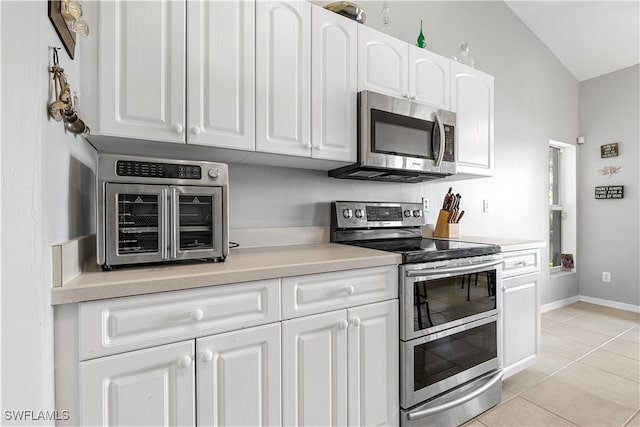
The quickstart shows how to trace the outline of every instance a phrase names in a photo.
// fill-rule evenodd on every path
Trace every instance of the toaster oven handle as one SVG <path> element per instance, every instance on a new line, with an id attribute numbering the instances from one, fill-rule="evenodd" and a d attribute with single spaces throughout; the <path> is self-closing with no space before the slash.
<path id="1" fill-rule="evenodd" d="M 439 113 L 436 113 L 435 116 L 436 122 L 439 130 L 439 134 L 440 140 L 438 156 L 435 163 L 435 166 L 440 166 L 444 156 L 445 148 L 445 140 L 446 142 L 444 127 Z"/>
<path id="2" fill-rule="evenodd" d="M 171 248 L 170 259 L 177 259 L 177 252 L 179 244 L 178 239 L 178 235 L 180 223 L 178 208 L 179 208 L 179 201 L 176 187 L 171 187 L 171 218 L 169 224 L 171 240 L 170 246 Z"/>
<path id="3" fill-rule="evenodd" d="M 504 261 L 500 260 L 496 260 L 487 262 L 468 265 L 463 266 L 435 268 L 427 269 L 413 270 L 409 270 L 405 273 L 407 277 L 413 277 L 435 275 L 445 274 L 452 273 L 462 273 L 467 272 L 471 270 L 481 270 L 485 268 L 495 266 L 500 264 Z"/>
<path id="4" fill-rule="evenodd" d="M 168 235 L 167 235 L 169 227 L 168 208 L 168 190 L 166 187 L 161 189 L 161 201 L 160 206 L 161 212 L 162 224 L 158 224 L 160 237 L 161 252 L 161 256 L 163 260 L 168 260 Z"/>
<path id="5" fill-rule="evenodd" d="M 502 379 L 503 373 L 501 370 L 496 373 L 493 376 L 488 382 L 472 392 L 466 395 L 437 406 L 425 409 L 407 413 L 407 416 L 410 421 L 422 418 L 442 412 L 461 405 L 480 396 Z"/>

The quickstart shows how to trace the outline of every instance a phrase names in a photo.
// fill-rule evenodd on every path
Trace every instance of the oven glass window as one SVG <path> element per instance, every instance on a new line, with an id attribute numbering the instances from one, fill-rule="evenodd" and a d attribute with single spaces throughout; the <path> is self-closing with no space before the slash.
<path id="1" fill-rule="evenodd" d="M 414 391 L 416 391 L 474 367 L 497 357 L 497 342 L 496 321 L 476 327 L 422 344 L 414 347 Z"/>
<path id="2" fill-rule="evenodd" d="M 467 274 L 442 279 L 414 282 L 414 331 L 419 331 L 460 319 L 496 309 L 496 270 L 491 271 Z"/>
<path id="3" fill-rule="evenodd" d="M 433 159 L 433 155 L 431 145 L 434 122 L 423 120 L 387 112 L 373 109 L 371 110 L 372 138 L 372 150 L 381 153 L 420 158 Z"/>
<path id="4" fill-rule="evenodd" d="M 152 194 L 121 193 L 117 195 L 118 205 L 118 254 L 126 254 L 157 253 L 159 241 L 159 194 Z"/>
<path id="5" fill-rule="evenodd" d="M 209 249 L 213 248 L 213 209 L 214 211 L 213 198 L 211 195 L 189 195 L 179 195 L 179 247 L 181 251 L 201 249 Z"/>

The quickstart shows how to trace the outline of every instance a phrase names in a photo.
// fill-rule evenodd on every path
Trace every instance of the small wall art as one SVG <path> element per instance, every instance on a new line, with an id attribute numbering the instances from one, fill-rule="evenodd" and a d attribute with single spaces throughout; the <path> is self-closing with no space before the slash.
<path id="1" fill-rule="evenodd" d="M 624 186 L 596 186 L 595 189 L 595 199 L 624 199 Z"/>
<path id="2" fill-rule="evenodd" d="M 605 158 L 616 157 L 619 155 L 619 143 L 613 143 L 609 144 L 601 145 L 601 158 Z"/>
<path id="3" fill-rule="evenodd" d="M 70 30 L 62 14 L 62 0 L 49 0 L 48 5 L 48 15 L 51 22 L 71 59 L 74 59 L 75 52 L 76 38 L 75 33 Z"/>

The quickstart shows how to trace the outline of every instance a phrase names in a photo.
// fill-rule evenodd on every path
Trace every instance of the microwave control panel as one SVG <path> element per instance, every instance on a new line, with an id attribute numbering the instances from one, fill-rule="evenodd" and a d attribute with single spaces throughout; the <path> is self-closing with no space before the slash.
<path id="1" fill-rule="evenodd" d="M 187 179 L 200 180 L 202 175 L 200 166 L 196 165 L 163 163 L 122 160 L 116 162 L 116 176 L 133 177 L 158 178 L 166 178 Z"/>

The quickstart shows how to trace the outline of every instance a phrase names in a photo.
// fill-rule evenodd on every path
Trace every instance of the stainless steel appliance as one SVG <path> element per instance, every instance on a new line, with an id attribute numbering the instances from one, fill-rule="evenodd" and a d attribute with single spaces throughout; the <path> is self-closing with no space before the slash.
<path id="1" fill-rule="evenodd" d="M 329 175 L 338 178 L 400 182 L 418 182 L 445 177 L 456 173 L 456 165 L 457 145 L 455 139 L 456 114 L 454 113 L 414 102 L 408 99 L 396 98 L 368 91 L 363 91 L 358 94 L 358 160 L 355 164 L 329 171 Z"/>
<path id="2" fill-rule="evenodd" d="M 198 259 L 224 260 L 228 254 L 228 170 L 226 164 L 202 161 L 182 161 L 100 153 L 98 157 L 97 182 L 97 261 L 106 271 L 115 265 Z"/>
<path id="3" fill-rule="evenodd" d="M 420 226 L 424 224 L 422 203 L 398 203 L 344 202 L 340 201 L 332 203 L 331 241 L 393 252 L 403 255 L 399 270 L 401 316 L 400 321 L 400 384 L 401 424 L 406 426 L 431 425 L 459 425 L 500 402 L 502 377 L 500 353 L 501 346 L 500 295 L 496 290 L 500 288 L 502 258 L 498 246 L 457 241 L 422 238 Z"/>

